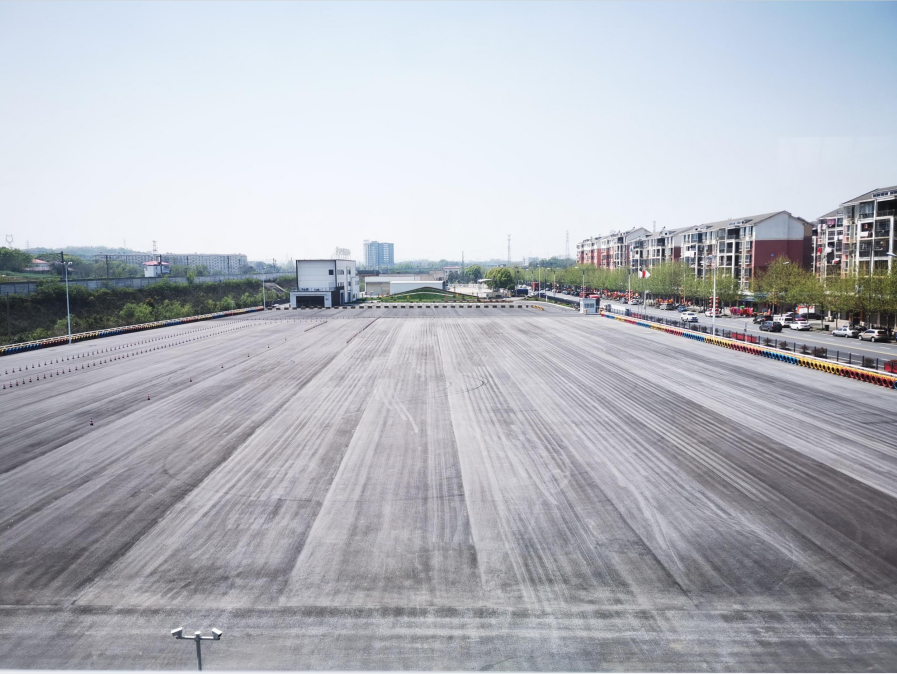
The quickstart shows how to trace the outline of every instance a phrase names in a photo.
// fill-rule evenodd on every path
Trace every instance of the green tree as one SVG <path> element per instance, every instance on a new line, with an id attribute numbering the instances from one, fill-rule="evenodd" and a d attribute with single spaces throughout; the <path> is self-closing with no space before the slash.
<path id="1" fill-rule="evenodd" d="M 509 269 L 502 267 L 497 267 L 490 269 L 486 274 L 486 278 L 492 279 L 492 287 L 495 289 L 510 289 L 514 287 L 514 277 L 512 273 Z"/>
<path id="2" fill-rule="evenodd" d="M 465 268 L 465 275 L 467 283 L 474 283 L 481 278 L 484 278 L 482 269 L 479 265 L 475 265 L 475 264 Z"/>
<path id="3" fill-rule="evenodd" d="M 740 282 L 733 276 L 731 271 L 727 269 L 722 269 L 717 271 L 716 286 L 716 291 L 720 306 L 729 306 L 738 301 L 740 294 Z M 712 293 L 712 285 L 711 287 L 711 295 Z"/>
<path id="4" fill-rule="evenodd" d="M 0 270 L 18 272 L 23 271 L 25 267 L 30 266 L 33 258 L 32 255 L 24 251 L 14 248 L 0 247 Z"/>
<path id="5" fill-rule="evenodd" d="M 788 303 L 788 290 L 798 283 L 802 270 L 797 264 L 793 264 L 786 257 L 778 257 L 766 269 L 754 279 L 754 287 L 764 294 L 773 313 L 781 313 L 783 306 Z"/>

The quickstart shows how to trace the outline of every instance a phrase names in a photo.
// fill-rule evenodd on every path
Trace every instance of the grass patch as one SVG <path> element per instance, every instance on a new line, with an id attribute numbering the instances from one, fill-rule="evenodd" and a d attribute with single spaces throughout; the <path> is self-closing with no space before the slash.
<path id="1" fill-rule="evenodd" d="M 5 271 L 0 269 L 0 282 L 6 282 L 25 281 L 45 279 L 51 276 L 50 274 L 44 273 L 23 272 Z"/>
<path id="2" fill-rule="evenodd" d="M 365 298 L 365 302 L 378 301 L 385 303 L 442 302 L 478 302 L 480 299 L 474 296 L 432 289 L 422 289 L 422 290 L 381 297 L 382 298 Z"/>

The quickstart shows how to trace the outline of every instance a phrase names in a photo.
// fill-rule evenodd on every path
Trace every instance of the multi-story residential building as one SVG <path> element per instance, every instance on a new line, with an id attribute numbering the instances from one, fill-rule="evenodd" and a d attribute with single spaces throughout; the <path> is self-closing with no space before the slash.
<path id="1" fill-rule="evenodd" d="M 820 277 L 839 277 L 848 268 L 847 249 L 844 243 L 844 224 L 843 209 L 839 208 L 819 217 L 812 225 L 812 246 L 811 263 L 814 273 Z"/>
<path id="2" fill-rule="evenodd" d="M 115 261 L 130 265 L 141 266 L 146 262 L 157 260 L 158 256 L 148 253 L 136 253 L 132 254 L 94 254 L 94 261 L 98 263 L 105 263 L 107 260 L 111 262 Z"/>
<path id="3" fill-rule="evenodd" d="M 681 256 L 698 275 L 704 275 L 714 262 L 721 269 L 726 269 L 746 288 L 751 279 L 766 268 L 772 260 L 778 257 L 785 257 L 802 266 L 809 267 L 811 260 L 811 223 L 786 211 L 778 212 L 749 216 L 703 224 L 677 231 L 676 235 L 681 247 Z M 710 260 L 710 256 L 715 256 L 715 261 Z"/>
<path id="4" fill-rule="evenodd" d="M 853 273 L 862 275 L 873 273 L 885 273 L 890 270 L 894 258 L 888 255 L 897 253 L 897 238 L 895 230 L 895 216 L 897 216 L 897 185 L 873 190 L 843 203 L 839 211 L 843 221 L 843 237 L 841 255 L 842 274 Z"/>
<path id="5" fill-rule="evenodd" d="M 175 254 L 167 253 L 163 254 L 140 253 L 136 254 L 94 254 L 95 262 L 117 261 L 127 264 L 143 266 L 146 262 L 157 261 L 160 256 L 162 261 L 172 265 L 179 265 L 189 267 L 205 267 L 213 274 L 240 274 L 248 264 L 247 256 L 240 254 Z"/>
<path id="6" fill-rule="evenodd" d="M 364 262 L 366 269 L 373 269 L 388 268 L 394 266 L 394 244 L 392 243 L 365 240 L 363 244 Z"/>
<path id="7" fill-rule="evenodd" d="M 648 232 L 642 236 L 635 238 L 631 243 L 632 250 L 630 260 L 630 267 L 634 270 L 649 268 L 660 263 L 678 260 L 681 256 L 680 243 L 677 234 L 681 230 L 672 230 L 663 227 L 660 232 L 654 231 Z"/>
<path id="8" fill-rule="evenodd" d="M 238 274 L 242 272 L 244 267 L 248 266 L 248 260 L 246 255 L 238 254 L 172 254 L 162 254 L 162 259 L 173 265 L 179 265 L 189 267 L 205 266 L 212 274 Z"/>
<path id="9" fill-rule="evenodd" d="M 640 227 L 628 230 L 624 232 L 616 231 L 604 236 L 587 239 L 577 244 L 577 260 L 579 264 L 589 264 L 610 269 L 629 267 L 630 261 L 630 243 L 648 233 L 647 229 Z"/>

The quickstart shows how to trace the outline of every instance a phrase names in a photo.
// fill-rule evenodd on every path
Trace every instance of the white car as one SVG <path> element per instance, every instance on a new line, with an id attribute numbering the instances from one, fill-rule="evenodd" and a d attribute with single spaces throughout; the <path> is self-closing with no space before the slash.
<path id="1" fill-rule="evenodd" d="M 859 337 L 861 332 L 858 328 L 852 327 L 848 325 L 844 325 L 831 332 L 832 336 L 845 337 Z"/>
<path id="2" fill-rule="evenodd" d="M 680 314 L 680 321 L 684 323 L 689 322 L 698 322 L 699 319 L 697 313 L 689 311 L 685 311 Z"/>
<path id="3" fill-rule="evenodd" d="M 712 310 L 714 309 L 709 309 L 704 312 L 704 315 L 708 317 L 712 317 L 715 312 L 716 317 L 721 317 L 722 315 L 722 310 L 720 309 Z"/>
<path id="4" fill-rule="evenodd" d="M 795 320 L 789 324 L 790 329 L 794 330 L 805 331 L 809 331 L 810 327 L 808 321 L 799 319 Z"/>

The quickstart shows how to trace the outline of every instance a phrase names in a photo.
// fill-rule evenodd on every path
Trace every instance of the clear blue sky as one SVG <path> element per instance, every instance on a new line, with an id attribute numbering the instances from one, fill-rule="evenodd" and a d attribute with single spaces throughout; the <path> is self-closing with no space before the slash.
<path id="1" fill-rule="evenodd" d="M 120 245 L 183 252 L 246 252 L 251 258 L 327 256 L 337 244 L 359 254 L 364 237 L 395 242 L 397 258 L 504 258 L 510 233 L 513 257 L 559 254 L 568 228 L 572 241 L 630 226 L 682 226 L 783 208 L 810 220 L 865 190 L 897 183 L 897 3 L 698 4 L 514 2 L 148 3 L 0 3 L 0 234 L 13 234 L 17 245 Z"/>

